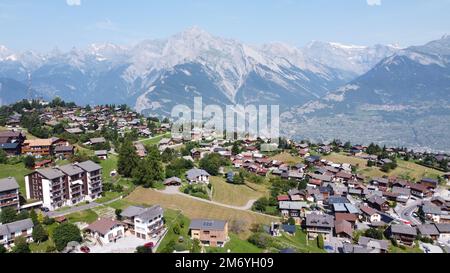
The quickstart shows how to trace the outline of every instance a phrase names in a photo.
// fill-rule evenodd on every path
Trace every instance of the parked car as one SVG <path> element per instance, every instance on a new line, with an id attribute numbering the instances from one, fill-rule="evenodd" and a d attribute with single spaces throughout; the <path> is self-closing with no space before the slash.
<path id="1" fill-rule="evenodd" d="M 149 248 L 153 248 L 154 247 L 154 243 L 153 242 L 149 242 L 150 243 L 146 243 L 144 246 L 144 247 Z"/>
<path id="2" fill-rule="evenodd" d="M 86 246 L 82 246 L 80 249 L 81 252 L 86 253 L 90 253 L 90 248 Z"/>
<path id="3" fill-rule="evenodd" d="M 42 207 L 39 209 L 43 212 L 49 212 L 50 210 L 46 207 Z"/>

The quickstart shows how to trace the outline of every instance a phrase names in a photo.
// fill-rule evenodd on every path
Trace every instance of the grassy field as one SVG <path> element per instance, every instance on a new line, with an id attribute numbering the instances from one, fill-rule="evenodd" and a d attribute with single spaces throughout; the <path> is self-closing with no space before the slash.
<path id="1" fill-rule="evenodd" d="M 307 237 L 306 232 L 304 232 L 301 228 L 297 227 L 297 230 L 295 235 L 294 236 L 288 235 L 284 232 L 281 237 L 278 237 L 274 239 L 279 243 L 285 248 L 292 248 L 296 250 L 301 253 L 325 253 L 326 251 L 319 248 L 318 248 L 316 240 L 307 240 Z"/>
<path id="2" fill-rule="evenodd" d="M 298 156 L 294 156 L 288 153 L 284 152 L 270 158 L 271 160 L 275 160 L 283 162 L 289 164 L 293 165 L 298 163 L 303 162 L 302 158 Z"/>
<path id="3" fill-rule="evenodd" d="M 24 198 L 25 196 L 26 198 L 25 181 L 24 176 L 30 173 L 31 173 L 31 171 L 25 167 L 23 163 L 19 163 L 19 164 L 12 165 L 6 164 L 0 164 L 0 178 L 3 178 L 14 177 L 17 181 L 20 187 L 20 192 Z"/>
<path id="4" fill-rule="evenodd" d="M 181 210 L 183 214 L 191 219 L 201 218 L 227 220 L 243 220 L 245 223 L 245 231 L 239 236 L 242 238 L 246 238 L 250 233 L 251 225 L 255 223 L 267 224 L 277 219 L 279 219 L 263 215 L 253 213 L 249 211 L 242 211 L 224 207 L 193 199 L 180 195 L 167 195 L 150 189 L 138 188 L 125 199 L 125 200 L 131 203 L 148 205 L 157 204 L 161 205 L 163 208 L 176 210 L 182 208 Z"/>
<path id="5" fill-rule="evenodd" d="M 243 206 L 247 204 L 249 200 L 256 200 L 268 194 L 268 190 L 265 186 L 261 185 L 255 185 L 251 184 L 252 188 L 245 185 L 235 185 L 227 183 L 223 177 L 211 177 L 210 181 L 213 186 L 213 201 L 225 204 L 236 206 Z"/>
<path id="6" fill-rule="evenodd" d="M 323 157 L 326 159 L 332 161 L 336 163 L 349 163 L 353 165 L 358 167 L 358 173 L 362 174 L 370 178 L 376 177 L 389 176 L 395 176 L 417 181 L 424 177 L 436 178 L 443 175 L 443 173 L 437 170 L 419 165 L 413 162 L 406 161 L 402 160 L 397 160 L 398 166 L 395 170 L 391 171 L 388 173 L 383 172 L 377 167 L 367 167 L 367 160 L 341 154 L 333 154 Z"/>
<path id="7" fill-rule="evenodd" d="M 261 249 L 250 243 L 246 240 L 240 239 L 237 235 L 233 233 L 229 233 L 230 239 L 230 241 L 222 248 L 217 248 L 207 247 L 206 250 L 207 253 L 228 253 L 228 249 L 231 253 L 259 253 L 263 252 L 263 249 Z"/>
<path id="8" fill-rule="evenodd" d="M 343 164 L 344 163 L 348 163 L 354 166 L 358 166 L 362 168 L 366 166 L 367 164 L 367 160 L 355 157 L 349 156 L 346 155 L 333 153 L 334 154 L 326 155 L 328 156 L 323 156 L 323 160 L 324 159 L 331 161 L 335 163 Z"/>
<path id="9" fill-rule="evenodd" d="M 157 145 L 160 141 L 161 139 L 165 138 L 169 138 L 171 137 L 171 133 L 166 133 L 166 134 L 155 136 L 155 137 L 142 140 L 139 141 L 145 145 Z"/>
<path id="10" fill-rule="evenodd" d="M 166 223 L 166 227 L 168 228 L 168 232 L 162 241 L 159 247 L 157 252 L 161 252 L 166 246 L 169 242 L 173 240 L 173 241 L 178 242 L 181 235 L 185 243 L 184 244 L 185 247 L 188 248 L 190 247 L 190 240 L 188 235 L 189 229 L 190 220 L 186 217 L 179 211 L 169 209 L 165 209 L 164 216 Z M 180 234 L 175 234 L 173 231 L 173 226 L 177 223 L 181 223 L 182 221 L 184 225 L 181 228 Z"/>
<path id="11" fill-rule="evenodd" d="M 92 210 L 84 210 L 86 211 L 77 212 L 67 215 L 66 218 L 69 222 L 73 223 L 80 222 L 91 223 L 98 219 L 98 215 Z"/>
<path id="12" fill-rule="evenodd" d="M 102 167 L 103 168 L 102 173 L 103 180 L 106 181 L 111 180 L 110 174 L 112 170 L 117 170 L 117 168 L 118 156 L 109 154 L 108 159 L 104 160 L 101 161 L 100 164 Z"/>

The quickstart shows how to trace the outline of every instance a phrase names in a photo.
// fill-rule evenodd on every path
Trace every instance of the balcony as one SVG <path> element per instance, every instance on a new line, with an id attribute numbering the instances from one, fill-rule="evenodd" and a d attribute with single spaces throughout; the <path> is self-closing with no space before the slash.
<path id="1" fill-rule="evenodd" d="M 19 200 L 11 200 L 13 201 L 4 202 L 0 203 L 0 207 L 14 206 L 19 205 Z"/>
<path id="2" fill-rule="evenodd" d="M 17 198 L 18 196 L 18 194 L 16 193 L 12 194 L 6 194 L 0 195 L 0 200 L 4 200 L 13 198 Z"/>

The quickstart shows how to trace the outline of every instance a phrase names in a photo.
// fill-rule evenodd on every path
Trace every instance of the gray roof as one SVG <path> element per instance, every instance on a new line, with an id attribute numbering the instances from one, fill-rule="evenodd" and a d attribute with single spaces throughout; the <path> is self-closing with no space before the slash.
<path id="1" fill-rule="evenodd" d="M 136 206 L 130 206 L 128 207 L 122 211 L 120 215 L 123 217 L 131 218 L 136 216 L 143 212 L 145 209 L 144 207 Z"/>
<path id="2" fill-rule="evenodd" d="M 439 232 L 439 233 L 443 234 L 441 233 L 450 233 L 450 224 L 448 223 L 443 223 L 439 224 L 435 224 L 436 227 Z"/>
<path id="3" fill-rule="evenodd" d="M 376 253 L 376 251 L 375 250 L 371 250 L 359 245 L 354 245 L 350 243 L 343 243 L 343 247 L 342 249 L 343 253 L 356 253 L 361 254 L 372 253 Z"/>
<path id="4" fill-rule="evenodd" d="M 15 178 L 13 178 L 9 177 L 9 178 L 0 179 L 0 192 L 4 191 L 8 191 L 15 190 L 19 188 L 19 186 Z"/>
<path id="5" fill-rule="evenodd" d="M 24 219 L 26 220 L 22 220 L 10 223 L 4 225 L 0 225 L 0 235 L 9 235 L 13 233 L 20 232 L 20 231 L 29 229 L 33 227 L 34 226 L 32 220 L 30 219 Z"/>
<path id="6" fill-rule="evenodd" d="M 439 231 L 438 230 L 434 224 L 425 224 L 417 226 L 419 233 L 423 235 L 439 235 Z"/>
<path id="7" fill-rule="evenodd" d="M 65 176 L 63 175 L 65 174 L 61 171 L 57 169 L 53 168 L 44 168 L 46 169 L 41 169 L 37 170 L 37 172 L 46 178 L 50 180 L 56 179 L 57 178 Z"/>
<path id="8" fill-rule="evenodd" d="M 145 221 L 151 220 L 162 215 L 163 215 L 163 209 L 158 205 L 156 205 L 148 208 L 137 206 L 131 206 L 125 209 L 121 214 L 122 217 L 133 218 L 133 217 L 137 217 Z"/>
<path id="9" fill-rule="evenodd" d="M 358 244 L 365 247 L 369 249 L 375 249 L 388 250 L 389 246 L 389 242 L 386 240 L 379 240 L 362 236 L 359 239 Z"/>
<path id="10" fill-rule="evenodd" d="M 90 141 L 92 144 L 95 144 L 107 142 L 106 141 L 104 137 L 100 137 L 98 138 L 91 138 Z"/>
<path id="11" fill-rule="evenodd" d="M 415 235 L 413 236 L 417 235 L 417 229 L 410 226 L 401 224 L 393 224 L 395 225 L 391 225 L 391 229 L 392 233 L 398 233 L 400 234 Z"/>
<path id="12" fill-rule="evenodd" d="M 145 208 L 137 217 L 145 221 L 149 221 L 153 220 L 153 219 L 163 215 L 163 208 L 158 205 L 156 205 L 149 208 Z"/>
<path id="13" fill-rule="evenodd" d="M 305 202 L 300 202 L 284 201 L 280 201 L 279 204 L 279 208 L 282 209 L 300 210 L 305 207 L 307 207 L 307 203 Z"/>
<path id="14" fill-rule="evenodd" d="M 306 225 L 309 226 L 320 227 L 324 227 L 333 228 L 334 226 L 334 217 L 330 215 L 321 215 L 313 213 L 306 216 Z"/>
<path id="15" fill-rule="evenodd" d="M 392 189 L 392 192 L 395 193 L 406 196 L 410 196 L 411 194 L 411 192 L 409 188 L 404 188 L 396 186 L 395 185 Z"/>
<path id="16" fill-rule="evenodd" d="M 82 163 L 77 163 L 78 166 L 84 170 L 88 172 L 91 172 L 96 171 L 102 169 L 102 168 L 99 164 L 93 163 L 95 162 L 88 160 L 90 161 L 80 162 Z"/>
<path id="17" fill-rule="evenodd" d="M 197 219 L 193 219 L 190 224 L 189 229 L 192 230 L 192 229 L 197 230 L 216 230 L 221 231 L 225 229 L 226 221 L 218 220 Z"/>
<path id="18" fill-rule="evenodd" d="M 59 166 L 58 169 L 59 169 L 66 174 L 70 176 L 76 175 L 85 172 L 81 168 L 77 166 L 72 164 L 67 164 L 69 165 Z"/>
<path id="19" fill-rule="evenodd" d="M 106 155 L 109 153 L 105 150 L 98 150 L 100 151 L 95 151 L 95 155 L 97 156 L 102 155 Z"/>
<path id="20" fill-rule="evenodd" d="M 210 176 L 210 174 L 204 170 L 200 169 L 197 169 L 196 168 L 189 170 L 186 174 L 186 175 L 189 180 L 194 180 L 198 177 L 202 175 L 206 176 Z"/>
<path id="21" fill-rule="evenodd" d="M 443 214 L 440 207 L 437 206 L 431 203 L 425 203 L 422 207 L 422 211 L 426 214 L 440 215 Z"/>

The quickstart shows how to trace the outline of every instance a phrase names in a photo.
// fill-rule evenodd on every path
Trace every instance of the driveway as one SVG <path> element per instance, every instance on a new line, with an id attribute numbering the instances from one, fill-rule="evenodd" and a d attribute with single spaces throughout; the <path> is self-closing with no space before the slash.
<path id="1" fill-rule="evenodd" d="M 137 247 L 143 245 L 147 243 L 152 242 L 152 240 L 145 240 L 138 238 L 134 236 L 129 236 L 120 239 L 115 242 L 117 243 L 111 243 L 101 246 L 98 245 L 90 246 L 91 253 L 134 253 Z M 156 243 L 156 239 L 155 242 L 153 243 Z"/>
<path id="2" fill-rule="evenodd" d="M 412 215 L 419 207 L 422 203 L 422 199 L 417 201 L 410 202 L 405 206 L 403 206 L 399 205 L 395 210 L 395 211 L 402 220 L 408 221 L 416 225 L 420 225 L 421 223 L 419 220 L 412 216 Z"/>
<path id="3" fill-rule="evenodd" d="M 123 198 L 121 197 L 123 196 L 116 198 L 107 202 L 100 204 L 95 202 L 91 202 L 91 203 L 79 206 L 75 206 L 63 211 L 53 211 L 47 212 L 44 214 L 51 218 L 65 216 L 74 213 L 83 211 L 110 204 Z"/>

